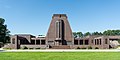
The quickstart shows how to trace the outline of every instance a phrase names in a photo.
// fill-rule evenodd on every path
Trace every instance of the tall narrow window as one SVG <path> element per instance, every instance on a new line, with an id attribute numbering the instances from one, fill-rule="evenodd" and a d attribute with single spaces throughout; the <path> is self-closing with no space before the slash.
<path id="1" fill-rule="evenodd" d="M 89 44 L 89 40 L 85 40 L 85 45 L 88 45 Z"/>
<path id="2" fill-rule="evenodd" d="M 99 45 L 99 39 L 97 39 L 97 45 Z"/>
<path id="3" fill-rule="evenodd" d="M 80 45 L 83 45 L 83 40 L 80 40 Z"/>
<path id="4" fill-rule="evenodd" d="M 100 40 L 100 46 L 101 44 L 101 38 Z"/>
<path id="5" fill-rule="evenodd" d="M 62 39 L 63 35 L 63 31 L 61 30 L 63 30 L 62 26 L 63 28 L 62 24 L 63 26 L 62 20 L 58 20 L 57 22 L 56 20 L 56 38 L 58 39 Z"/>
<path id="6" fill-rule="evenodd" d="M 93 40 L 90 42 L 93 43 Z"/>
<path id="7" fill-rule="evenodd" d="M 105 40 L 105 44 L 107 44 L 108 43 L 106 38 Z"/>
<path id="8" fill-rule="evenodd" d="M 56 21 L 56 38 L 59 38 L 59 21 Z"/>
<path id="9" fill-rule="evenodd" d="M 15 44 L 15 38 L 12 38 L 12 44 Z"/>
<path id="10" fill-rule="evenodd" d="M 96 38 L 95 40 L 95 46 L 96 44 Z"/>

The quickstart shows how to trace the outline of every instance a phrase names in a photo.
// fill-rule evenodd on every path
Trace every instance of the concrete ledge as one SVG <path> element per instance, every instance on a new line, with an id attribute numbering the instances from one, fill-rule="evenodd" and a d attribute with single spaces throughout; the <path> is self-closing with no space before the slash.
<path id="1" fill-rule="evenodd" d="M 111 50 L 107 49 L 101 50 L 100 49 L 96 50 L 86 50 L 88 49 L 84 50 L 80 50 L 70 49 L 46 49 L 44 50 L 4 50 L 0 51 L 1 52 L 120 52 L 120 49 L 109 49 Z"/>

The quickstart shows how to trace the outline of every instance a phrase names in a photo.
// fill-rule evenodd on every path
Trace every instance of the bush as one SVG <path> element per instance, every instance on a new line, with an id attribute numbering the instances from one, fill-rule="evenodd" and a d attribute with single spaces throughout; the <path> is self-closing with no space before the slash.
<path id="1" fill-rule="evenodd" d="M 34 48 L 37 49 L 41 49 L 39 48 Z"/>
<path id="2" fill-rule="evenodd" d="M 77 49 L 80 49 L 80 47 L 77 47 Z"/>
<path id="3" fill-rule="evenodd" d="M 84 47 L 80 48 L 83 49 L 87 49 Z"/>
<path id="4" fill-rule="evenodd" d="M 24 46 L 23 45 L 23 49 L 28 49 L 28 47 Z"/>
<path id="5" fill-rule="evenodd" d="M 89 45 L 88 49 L 92 49 L 91 45 L 90 47 Z"/>
<path id="6" fill-rule="evenodd" d="M 11 50 L 13 48 L 2 48 L 6 50 Z"/>
<path id="7" fill-rule="evenodd" d="M 100 49 L 97 47 L 95 47 L 95 49 Z"/>
<path id="8" fill-rule="evenodd" d="M 28 48 L 31 49 L 35 49 L 33 48 Z"/>

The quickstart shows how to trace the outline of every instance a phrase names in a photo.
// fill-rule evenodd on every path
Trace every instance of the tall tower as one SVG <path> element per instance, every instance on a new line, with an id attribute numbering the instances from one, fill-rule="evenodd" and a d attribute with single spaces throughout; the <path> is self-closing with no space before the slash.
<path id="1" fill-rule="evenodd" d="M 52 16 L 52 20 L 49 27 L 46 37 L 46 43 L 50 45 L 58 45 L 56 46 L 61 45 L 72 45 L 74 40 L 74 39 L 71 28 L 70 27 L 69 22 L 68 22 L 66 14 L 55 14 Z"/>

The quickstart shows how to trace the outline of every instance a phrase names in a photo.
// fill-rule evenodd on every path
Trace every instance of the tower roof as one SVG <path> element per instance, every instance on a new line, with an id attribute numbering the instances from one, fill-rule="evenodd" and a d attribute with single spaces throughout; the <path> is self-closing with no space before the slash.
<path id="1" fill-rule="evenodd" d="M 53 17 L 59 17 L 57 16 L 62 17 L 66 17 L 67 18 L 66 14 L 53 14 Z"/>

